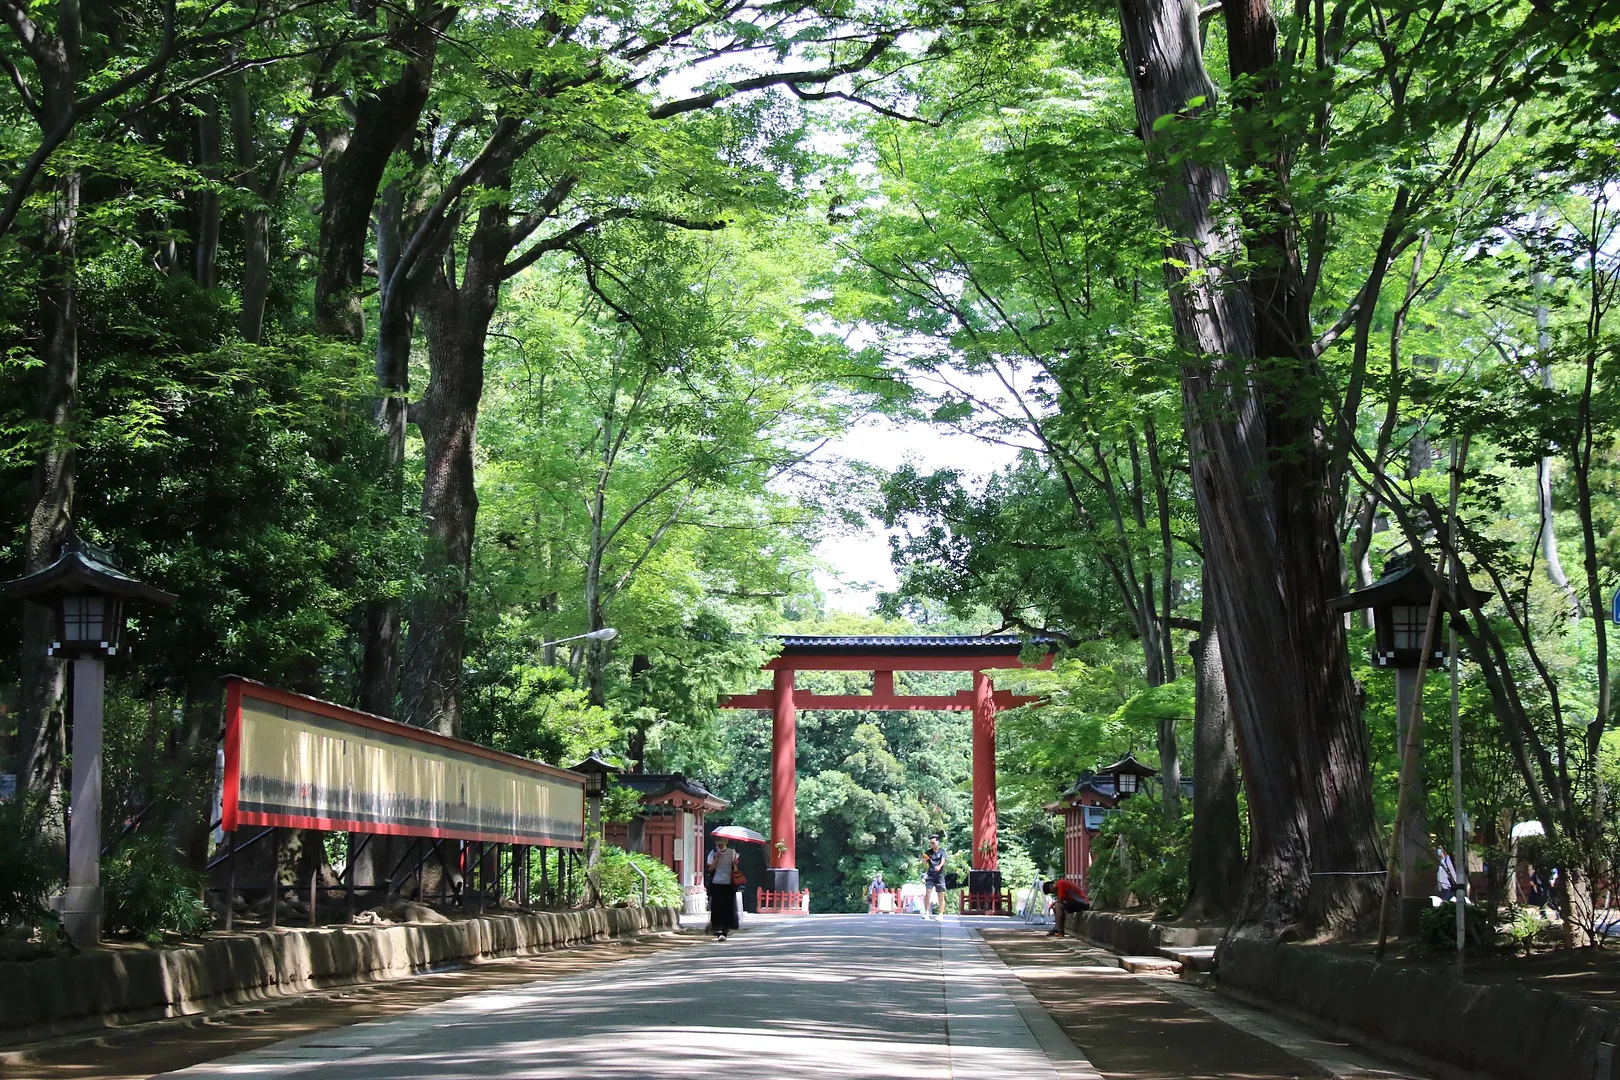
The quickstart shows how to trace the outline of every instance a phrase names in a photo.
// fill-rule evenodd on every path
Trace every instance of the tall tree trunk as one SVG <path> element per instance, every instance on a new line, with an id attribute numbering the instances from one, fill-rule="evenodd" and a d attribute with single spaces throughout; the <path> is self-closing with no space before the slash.
<path id="1" fill-rule="evenodd" d="M 1538 508 L 1541 525 L 1539 541 L 1548 579 L 1568 599 L 1573 618 L 1579 618 L 1581 607 L 1578 596 L 1562 566 L 1554 523 L 1554 509 L 1551 485 L 1551 457 L 1544 456 L 1538 459 L 1537 474 Z M 1549 308 L 1538 296 L 1535 312 L 1537 331 L 1537 373 L 1543 389 L 1552 390 L 1553 382 L 1549 360 L 1552 342 L 1549 326 Z M 1533 276 L 1533 283 L 1538 293 L 1546 284 L 1546 274 L 1538 270 Z"/>
<path id="2" fill-rule="evenodd" d="M 1189 921 L 1215 921 L 1228 919 L 1236 911 L 1243 889 L 1244 867 L 1238 797 L 1237 753 L 1214 603 L 1206 603 L 1200 636 L 1192 647 L 1195 666 L 1196 692 L 1194 731 L 1194 795 L 1193 822 L 1189 853 L 1189 894 L 1181 919 Z"/>
<path id="3" fill-rule="evenodd" d="M 1312 386 L 1270 377 L 1270 358 L 1298 356 L 1298 254 L 1289 266 L 1287 243 L 1262 232 L 1255 246 L 1281 246 L 1254 275 L 1264 314 L 1231 268 L 1243 258 L 1239 235 L 1216 207 L 1230 194 L 1226 171 L 1191 154 L 1164 165 L 1169 174 L 1156 193 L 1159 216 L 1169 235 L 1165 271 L 1178 338 L 1183 349 L 1182 386 L 1195 495 L 1207 538 L 1210 573 L 1220 576 L 1215 604 L 1251 815 L 1251 851 L 1245 898 L 1234 927 L 1269 935 L 1348 931 L 1365 923 L 1376 903 L 1376 887 L 1353 872 L 1376 870 L 1379 863 L 1369 783 L 1366 735 L 1355 708 L 1342 623 L 1326 606 L 1340 585 L 1340 554 Z M 1196 6 L 1181 0 L 1121 0 L 1122 23 L 1140 130 L 1155 157 L 1165 138 L 1153 126 L 1160 117 L 1186 114 L 1194 97 L 1215 98 L 1199 48 Z M 1269 21 L 1269 10 L 1251 10 L 1227 17 L 1237 23 L 1235 53 L 1250 72 L 1255 32 L 1243 24 Z"/>
<path id="4" fill-rule="evenodd" d="M 193 277 L 203 289 L 215 289 L 218 285 L 218 256 L 221 226 L 221 204 L 218 190 L 205 187 L 196 194 L 195 199 L 192 245 Z M 218 99 L 211 93 L 202 96 L 197 102 L 198 113 L 195 128 L 195 158 L 199 174 L 215 184 L 221 179 L 221 128 Z"/>
<path id="5" fill-rule="evenodd" d="M 421 312 L 428 346 L 429 380 L 417 409 L 424 447 L 422 511 L 429 542 L 424 590 L 410 605 L 404 684 L 404 712 L 408 722 L 452 735 L 459 734 L 468 588 L 478 502 L 474 484 L 474 456 L 477 414 L 483 389 L 486 337 L 497 303 L 512 239 L 505 206 L 485 206 L 467 248 L 463 278 L 458 285 L 441 266 L 423 288 Z"/>
<path id="6" fill-rule="evenodd" d="M 243 210 L 241 219 L 242 239 L 239 332 L 245 341 L 256 345 L 261 343 L 270 276 L 269 211 L 267 204 L 274 192 L 256 176 L 259 166 L 252 104 L 245 78 L 239 74 L 229 79 L 228 90 L 234 162 L 244 184 L 258 199 Z"/>
<path id="7" fill-rule="evenodd" d="M 364 320 L 361 289 L 371 218 L 388 160 L 415 129 L 429 94 L 439 40 L 458 10 L 434 0 L 416 0 L 408 12 L 390 12 L 387 45 L 401 62 L 396 74 L 356 101 L 350 127 L 329 126 L 316 129 L 321 147 L 322 200 L 319 225 L 314 307 L 317 331 L 324 336 L 357 345 L 364 339 Z M 364 634 L 359 696 L 363 705 L 390 713 L 399 695 L 401 673 L 397 608 L 373 602 L 363 612 Z"/>
<path id="8" fill-rule="evenodd" d="M 398 273 L 403 231 L 403 196 L 397 185 L 391 185 L 379 202 L 377 218 L 377 258 L 380 282 L 380 299 L 375 364 L 379 393 L 374 416 L 382 437 L 381 458 L 378 467 L 380 484 L 394 502 L 403 497 L 405 445 L 408 414 L 409 372 L 415 314 L 409 275 Z M 401 674 L 401 605 L 398 597 L 389 595 L 366 601 L 363 671 L 360 698 L 360 709 L 393 717 Z"/>
<path id="9" fill-rule="evenodd" d="M 39 304 L 41 379 L 39 416 L 48 434 L 36 465 L 26 539 L 25 569 L 32 574 L 53 562 L 73 528 L 76 467 L 78 352 L 76 300 L 76 230 L 82 178 L 76 169 L 63 173 L 51 188 L 41 235 Z M 22 692 L 17 773 L 19 788 L 57 798 L 66 743 L 67 664 L 47 656 L 47 649 L 56 636 L 54 611 L 48 606 L 29 603 L 24 610 L 21 666 Z"/>
<path id="10" fill-rule="evenodd" d="M 358 344 L 365 334 L 361 286 L 371 216 L 388 160 L 415 128 L 429 93 L 440 37 L 455 17 L 457 9 L 431 0 L 417 0 L 408 13 L 392 14 L 387 43 L 402 62 L 397 74 L 357 100 L 350 127 L 320 129 L 322 194 L 315 293 L 315 317 L 318 331 L 325 336 Z"/>

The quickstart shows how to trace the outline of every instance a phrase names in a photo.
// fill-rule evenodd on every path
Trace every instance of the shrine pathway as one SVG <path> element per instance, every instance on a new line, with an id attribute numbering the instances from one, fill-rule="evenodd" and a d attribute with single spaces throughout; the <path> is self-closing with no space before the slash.
<path id="1" fill-rule="evenodd" d="M 1125 1080 L 1202 1076 L 1231 1076 L 1275 1080 L 1328 1074 L 1171 996 L 1128 982 L 1106 988 L 1091 985 L 1090 1035 L 1031 973 L 1029 955 L 1009 956 L 1018 976 L 962 921 L 926 922 L 914 916 L 819 916 L 806 919 L 758 920 L 731 941 L 638 956 L 582 973 L 445 1000 L 401 1015 L 323 1031 L 168 1074 L 186 1080 L 523 1080 L 689 1080 L 713 1075 L 735 1080 L 874 1080 L 882 1077 L 915 1080 Z M 1018 938 L 1055 960 L 1063 950 L 1028 930 Z M 1106 1066 L 1097 1072 L 1071 1036 L 1083 1046 L 1095 1035 Z M 1122 1054 L 1119 1035 L 1141 1045 Z"/>

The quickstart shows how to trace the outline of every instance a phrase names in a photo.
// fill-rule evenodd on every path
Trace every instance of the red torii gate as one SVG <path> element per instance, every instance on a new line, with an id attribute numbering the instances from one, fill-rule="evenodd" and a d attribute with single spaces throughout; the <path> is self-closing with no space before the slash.
<path id="1" fill-rule="evenodd" d="M 1025 666 L 1019 658 L 1026 639 L 1007 634 L 976 636 L 782 636 L 782 653 L 762 668 L 774 672 L 773 688 L 724 699 L 723 708 L 771 710 L 773 716 L 771 861 L 764 888 L 794 895 L 800 890 L 796 854 L 796 714 L 798 710 L 971 711 L 973 715 L 971 754 L 973 840 L 971 894 L 999 893 L 996 808 L 995 717 L 997 710 L 1027 703 L 1036 699 L 993 689 L 987 670 Z M 972 671 L 973 689 L 946 695 L 902 695 L 894 692 L 895 671 Z M 795 692 L 796 670 L 872 671 L 872 693 L 831 695 Z M 1050 669 L 1054 639 L 1035 638 L 1047 651 L 1033 667 Z"/>

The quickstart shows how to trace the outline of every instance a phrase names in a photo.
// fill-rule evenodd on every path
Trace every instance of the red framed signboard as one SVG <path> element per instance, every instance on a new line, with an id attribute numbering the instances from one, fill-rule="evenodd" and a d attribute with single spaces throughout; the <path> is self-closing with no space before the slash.
<path id="1" fill-rule="evenodd" d="M 585 776 L 241 678 L 227 680 L 222 829 L 231 832 L 243 824 L 577 848 L 584 846 Z"/>

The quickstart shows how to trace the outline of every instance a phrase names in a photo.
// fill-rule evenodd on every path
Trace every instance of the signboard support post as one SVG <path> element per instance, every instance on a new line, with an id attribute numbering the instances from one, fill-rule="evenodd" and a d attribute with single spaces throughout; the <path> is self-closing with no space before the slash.
<path id="1" fill-rule="evenodd" d="M 311 873 L 309 904 L 309 924 L 312 928 L 318 925 L 318 915 L 317 902 L 321 860 L 317 858 Z"/>
<path id="2" fill-rule="evenodd" d="M 269 923 L 270 929 L 276 929 L 279 920 L 280 882 L 281 831 L 278 827 L 272 833 L 271 881 L 270 896 Z"/>
<path id="3" fill-rule="evenodd" d="M 236 875 L 236 833 L 232 831 L 223 834 L 227 849 L 227 876 L 225 896 L 224 929 L 228 933 L 233 930 Z"/>

